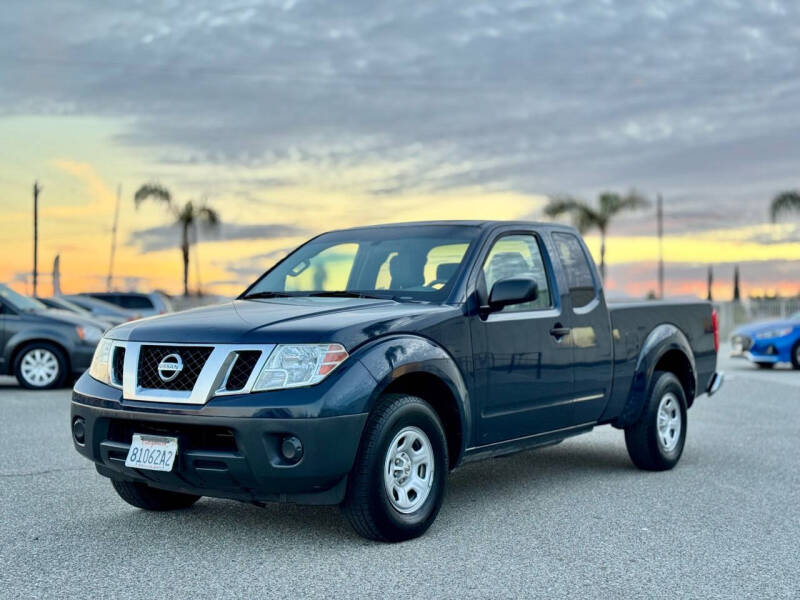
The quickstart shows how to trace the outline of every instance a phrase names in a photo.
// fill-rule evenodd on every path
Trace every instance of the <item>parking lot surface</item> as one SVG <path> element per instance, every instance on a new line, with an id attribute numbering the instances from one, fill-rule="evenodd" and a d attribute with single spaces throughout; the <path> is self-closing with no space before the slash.
<path id="1" fill-rule="evenodd" d="M 800 592 L 798 561 L 800 554 L 800 468 L 800 372 L 783 369 L 761 373 L 742 360 L 719 360 L 728 377 L 721 392 L 712 398 L 701 397 L 689 413 L 688 441 L 680 464 L 670 473 L 645 473 L 634 468 L 627 455 L 622 432 L 606 426 L 553 447 L 466 466 L 451 474 L 447 496 L 438 520 L 424 537 L 398 545 L 373 544 L 355 536 L 336 508 L 275 505 L 262 508 L 225 500 L 203 499 L 190 510 L 170 513 L 147 513 L 126 505 L 90 464 L 73 450 L 69 434 L 69 390 L 39 392 L 20 390 L 11 378 L 0 378 L 0 597 L 19 599 L 51 597 L 294 598 L 380 598 L 743 597 L 797 597 Z"/>

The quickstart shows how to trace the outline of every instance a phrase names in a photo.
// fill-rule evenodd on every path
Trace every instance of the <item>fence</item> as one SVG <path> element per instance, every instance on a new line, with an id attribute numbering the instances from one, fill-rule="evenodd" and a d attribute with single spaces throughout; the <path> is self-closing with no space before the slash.
<path id="1" fill-rule="evenodd" d="M 715 307 L 718 311 L 721 335 L 723 339 L 727 338 L 736 326 L 753 321 L 775 319 L 784 319 L 796 313 L 800 313 L 800 298 L 786 299 L 757 299 L 750 298 L 735 302 L 715 302 Z"/>

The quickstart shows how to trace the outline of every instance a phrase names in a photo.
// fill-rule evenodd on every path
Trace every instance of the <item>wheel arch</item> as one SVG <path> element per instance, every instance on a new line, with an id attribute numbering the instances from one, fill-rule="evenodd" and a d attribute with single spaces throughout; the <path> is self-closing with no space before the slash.
<path id="1" fill-rule="evenodd" d="M 45 343 L 54 346 L 59 349 L 62 353 L 66 362 L 66 373 L 69 374 L 71 370 L 70 352 L 63 342 L 51 337 L 41 336 L 34 336 L 30 337 L 26 337 L 17 341 L 12 340 L 13 343 L 9 345 L 9 351 L 7 363 L 8 365 L 8 372 L 13 375 L 14 373 L 17 358 L 24 349 L 29 346 L 38 343 Z"/>
<path id="2" fill-rule="evenodd" d="M 460 462 L 467 445 L 472 423 L 468 390 L 455 359 L 440 346 L 431 340 L 418 336 L 397 336 L 375 342 L 363 350 L 359 358 L 375 379 L 376 383 L 365 411 L 370 412 L 385 393 L 404 393 L 422 398 L 435 410 L 443 425 L 447 439 L 450 468 L 457 466 Z"/>
<path id="3" fill-rule="evenodd" d="M 687 402 L 687 408 L 691 406 L 697 393 L 697 370 L 691 345 L 685 334 L 674 324 L 662 324 L 653 329 L 643 343 L 636 364 L 630 390 L 623 411 L 613 424 L 618 427 L 625 427 L 637 421 L 641 414 L 653 381 L 653 376 L 656 371 L 667 371 L 675 374 L 683 387 Z"/>

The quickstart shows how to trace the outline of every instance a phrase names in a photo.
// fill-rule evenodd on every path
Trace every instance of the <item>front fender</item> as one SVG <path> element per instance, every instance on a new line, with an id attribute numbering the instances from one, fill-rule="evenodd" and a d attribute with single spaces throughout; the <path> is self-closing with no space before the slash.
<path id="1" fill-rule="evenodd" d="M 35 327 L 25 329 L 16 333 L 7 341 L 4 352 L 4 357 L 9 370 L 14 369 L 11 360 L 16 350 L 29 341 L 38 340 L 47 341 L 58 345 L 65 349 L 68 360 L 74 349 L 76 343 L 65 333 L 53 327 Z"/>
<path id="2" fill-rule="evenodd" d="M 618 427 L 625 427 L 636 422 L 641 415 L 657 364 L 666 353 L 675 350 L 680 351 L 688 360 L 694 380 L 694 389 L 697 389 L 697 372 L 692 348 L 685 334 L 677 327 L 671 324 L 662 324 L 653 329 L 645 340 L 639 353 L 631 385 L 624 408 L 614 423 Z"/>
<path id="3" fill-rule="evenodd" d="M 473 422 L 468 389 L 456 360 L 443 348 L 428 338 L 411 335 L 401 335 L 378 339 L 361 348 L 357 354 L 358 358 L 375 379 L 377 383 L 366 410 L 371 410 L 380 397 L 389 386 L 403 376 L 411 374 L 425 374 L 434 376 L 446 385 L 455 400 L 459 415 L 462 434 L 461 438 L 462 454 L 471 436 Z"/>

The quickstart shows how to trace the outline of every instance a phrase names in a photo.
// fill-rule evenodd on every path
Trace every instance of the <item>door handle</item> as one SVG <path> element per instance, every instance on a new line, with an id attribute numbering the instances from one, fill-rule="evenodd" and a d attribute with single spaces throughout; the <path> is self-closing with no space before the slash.
<path id="1" fill-rule="evenodd" d="M 550 331 L 550 335 L 554 337 L 557 341 L 561 341 L 561 338 L 565 337 L 570 333 L 571 329 L 566 327 L 561 326 L 558 322 Z"/>

